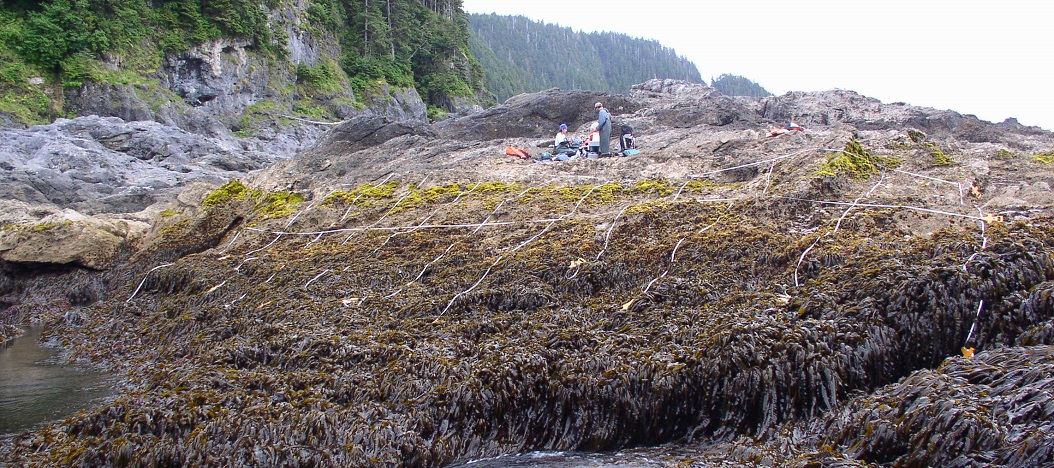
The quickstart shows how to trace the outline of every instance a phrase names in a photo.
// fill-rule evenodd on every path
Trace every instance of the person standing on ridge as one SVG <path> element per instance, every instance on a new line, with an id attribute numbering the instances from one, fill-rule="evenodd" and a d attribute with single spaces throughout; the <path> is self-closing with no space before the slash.
<path id="1" fill-rule="evenodd" d="M 600 101 L 594 104 L 594 108 L 598 110 L 598 117 L 597 121 L 600 140 L 599 157 L 611 157 L 610 145 L 611 127 L 611 118 L 609 113 Z"/>

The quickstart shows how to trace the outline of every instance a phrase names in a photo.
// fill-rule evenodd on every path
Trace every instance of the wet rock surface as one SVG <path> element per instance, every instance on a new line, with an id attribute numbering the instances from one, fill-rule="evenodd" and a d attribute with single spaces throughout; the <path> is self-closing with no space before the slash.
<path id="1" fill-rule="evenodd" d="M 732 99 L 674 81 L 643 83 L 614 116 L 639 130 L 640 156 L 546 164 L 518 161 L 499 152 L 508 143 L 528 147 L 550 137 L 527 132 L 496 139 L 451 137 L 482 122 L 468 116 L 432 126 L 376 118 L 334 132 L 309 151 L 244 178 L 258 192 L 226 190 L 226 199 L 201 184 L 183 193 L 179 212 L 156 221 L 127 260 L 97 272 L 21 274 L 26 264 L 8 265 L 4 321 L 40 320 L 48 337 L 68 347 L 71 358 L 104 364 L 125 376 L 125 388 L 114 401 L 2 443 L 0 460 L 17 465 L 123 465 L 149 460 L 162 465 L 438 466 L 529 451 L 620 451 L 605 462 L 634 466 L 869 466 L 1043 465 L 1051 463 L 1049 368 L 1054 313 L 1049 294 L 1054 277 L 1051 184 L 1054 170 L 1043 160 L 1054 147 L 1051 133 L 1010 123 L 990 124 L 949 112 L 885 105 L 848 92 L 782 95 L 777 102 Z M 502 125 L 546 119 L 552 110 L 516 109 L 515 100 L 554 106 L 575 92 L 550 91 L 509 100 Z M 792 116 L 807 130 L 768 138 L 766 127 Z M 306 197 L 283 212 L 281 193 L 290 189 Z M 929 117 L 928 126 L 909 124 L 921 114 Z"/>

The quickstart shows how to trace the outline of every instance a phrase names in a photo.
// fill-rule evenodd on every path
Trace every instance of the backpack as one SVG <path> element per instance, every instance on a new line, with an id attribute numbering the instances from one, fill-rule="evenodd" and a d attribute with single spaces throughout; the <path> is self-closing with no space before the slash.
<path id="1" fill-rule="evenodd" d="M 553 153 L 557 155 L 561 154 L 568 155 L 572 155 L 577 153 L 579 149 L 570 147 L 570 142 L 563 142 L 554 149 Z"/>

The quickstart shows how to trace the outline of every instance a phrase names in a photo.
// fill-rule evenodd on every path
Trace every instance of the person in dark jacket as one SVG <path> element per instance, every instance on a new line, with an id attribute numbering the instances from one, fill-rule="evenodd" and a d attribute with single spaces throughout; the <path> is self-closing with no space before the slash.
<path id="1" fill-rule="evenodd" d="M 601 102 L 597 102 L 594 107 L 594 108 L 598 110 L 598 117 L 597 121 L 600 139 L 599 156 L 602 157 L 611 157 L 610 143 L 611 131 L 612 126 L 611 121 L 611 116 Z"/>

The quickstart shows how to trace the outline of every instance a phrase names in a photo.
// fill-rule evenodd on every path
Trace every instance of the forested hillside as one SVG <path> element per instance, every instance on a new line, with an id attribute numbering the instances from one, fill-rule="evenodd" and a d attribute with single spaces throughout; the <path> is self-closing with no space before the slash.
<path id="1" fill-rule="evenodd" d="M 0 116 L 23 122 L 39 122 L 70 113 L 63 100 L 86 83 L 104 83 L 157 88 L 158 77 L 168 60 L 197 46 L 222 40 L 235 40 L 248 43 L 245 49 L 270 61 L 266 66 L 282 73 L 294 67 L 297 82 L 314 84 L 317 89 L 352 87 L 358 92 L 380 81 L 396 87 L 415 87 L 431 109 L 451 108 L 452 99 L 479 95 L 483 91 L 482 71 L 472 58 L 468 46 L 468 26 L 460 0 L 313 0 L 307 3 L 284 0 L 47 0 L 43 1 L 7 0 L 0 4 Z M 304 50 L 322 54 L 325 60 L 300 61 Z M 282 84 L 273 84 L 277 92 L 283 92 Z M 299 50 L 289 45 L 309 44 Z"/>
<path id="2" fill-rule="evenodd" d="M 715 88 L 721 93 L 728 96 L 739 96 L 762 97 L 772 96 L 772 94 L 760 85 L 747 78 L 741 76 L 729 74 L 722 74 L 716 79 L 711 79 L 711 86 Z"/>
<path id="3" fill-rule="evenodd" d="M 614 32 L 590 33 L 575 31 L 568 27 L 534 21 L 522 16 L 506 16 L 494 14 L 469 14 L 468 18 L 472 33 L 470 44 L 474 54 L 486 71 L 486 87 L 501 101 L 520 93 L 537 91 L 553 87 L 568 89 L 585 89 L 615 93 L 628 93 L 630 86 L 654 78 L 674 78 L 699 83 L 703 82 L 695 64 L 654 40 L 641 39 Z"/>

